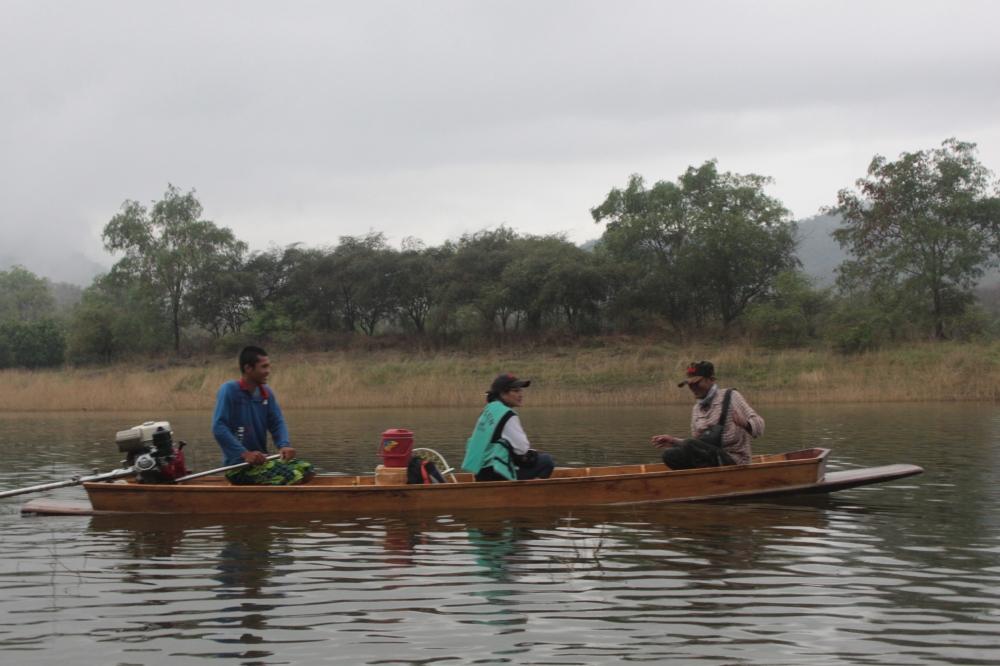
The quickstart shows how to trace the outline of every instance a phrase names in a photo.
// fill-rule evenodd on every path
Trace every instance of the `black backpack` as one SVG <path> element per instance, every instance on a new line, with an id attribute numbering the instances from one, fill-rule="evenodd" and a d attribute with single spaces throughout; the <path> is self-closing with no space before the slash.
<path id="1" fill-rule="evenodd" d="M 407 484 L 421 484 L 444 483 L 445 479 L 436 467 L 433 462 L 417 457 L 413 457 L 408 464 L 407 469 Z"/>
<path id="2" fill-rule="evenodd" d="M 710 445 L 707 451 L 717 466 L 730 465 L 736 464 L 724 449 L 722 438 L 727 417 L 730 410 L 731 396 L 732 389 L 727 389 L 724 394 L 723 404 L 719 422 L 703 431 L 695 441 L 701 442 Z"/>

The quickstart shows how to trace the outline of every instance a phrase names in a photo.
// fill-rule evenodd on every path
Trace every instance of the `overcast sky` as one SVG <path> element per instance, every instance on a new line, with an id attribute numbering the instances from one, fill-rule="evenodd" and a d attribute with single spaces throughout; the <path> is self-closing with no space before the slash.
<path id="1" fill-rule="evenodd" d="M 101 247 L 100 231 L 127 198 L 147 203 L 162 197 L 168 183 L 196 191 L 208 219 L 231 229 L 255 250 L 301 242 L 311 246 L 336 244 L 338 237 L 382 230 L 394 246 L 410 235 L 432 245 L 502 223 L 522 233 L 564 233 L 576 243 L 601 236 L 588 211 L 635 172 L 652 181 L 676 179 L 688 166 L 717 158 L 721 170 L 771 176 L 770 190 L 799 218 L 810 217 L 863 174 L 872 156 L 934 148 L 949 136 L 978 143 L 982 163 L 1000 172 L 1000 1 L 730 2 L 531 1 L 167 2 L 0 0 L 0 270 L 15 262 L 51 279 L 88 282 L 96 266 L 114 263 Z"/>

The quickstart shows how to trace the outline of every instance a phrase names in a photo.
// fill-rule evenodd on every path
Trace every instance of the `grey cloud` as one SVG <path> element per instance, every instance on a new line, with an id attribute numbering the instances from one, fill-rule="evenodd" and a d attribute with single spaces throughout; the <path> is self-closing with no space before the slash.
<path id="1" fill-rule="evenodd" d="M 160 197 L 168 182 L 198 190 L 209 217 L 252 243 L 332 242 L 340 235 L 383 229 L 394 239 L 413 234 L 431 243 L 501 222 L 533 232 L 567 231 L 576 241 L 600 235 L 587 210 L 633 171 L 655 180 L 676 177 L 687 165 L 718 157 L 722 169 L 763 172 L 775 178 L 774 192 L 800 215 L 810 215 L 861 174 L 871 156 L 932 147 L 950 135 L 979 142 L 984 163 L 1000 168 L 1000 94 L 993 82 L 1000 65 L 1000 49 L 992 34 L 1000 7 L 988 2 L 709 2 L 700 4 L 652 2 L 292 2 L 5 2 L 0 26 L 0 92 L 2 235 L 1 256 L 64 256 L 72 250 L 103 262 L 98 231 L 126 197 L 146 201 Z"/>

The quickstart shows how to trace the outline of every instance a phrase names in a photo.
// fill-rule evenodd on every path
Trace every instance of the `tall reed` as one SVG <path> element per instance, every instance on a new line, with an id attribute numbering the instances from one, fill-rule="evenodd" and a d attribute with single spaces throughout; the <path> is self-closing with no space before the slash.
<path id="1" fill-rule="evenodd" d="M 476 354 L 386 351 L 304 354 L 272 352 L 272 384 L 284 408 L 442 407 L 479 405 L 494 375 L 507 370 L 533 381 L 529 396 L 533 405 L 570 406 L 688 404 L 691 398 L 686 390 L 675 387 L 689 361 L 707 359 L 714 361 L 721 385 L 738 387 L 755 403 L 811 402 L 997 400 L 1000 396 L 1000 344 L 921 344 L 850 357 L 814 350 L 772 350 L 740 346 L 688 346 L 683 348 L 647 343 L 620 343 L 599 347 L 562 347 L 521 351 L 495 350 Z M 5 388 L 1 411 L 95 410 L 104 411 L 151 410 L 211 410 L 218 385 L 236 376 L 236 361 L 216 359 L 157 367 L 132 365 L 40 371 L 0 370 L 0 381 Z"/>

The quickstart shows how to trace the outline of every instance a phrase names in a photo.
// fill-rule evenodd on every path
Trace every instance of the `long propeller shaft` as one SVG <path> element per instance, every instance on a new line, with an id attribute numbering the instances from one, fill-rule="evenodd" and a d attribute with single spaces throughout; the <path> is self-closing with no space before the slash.
<path id="1" fill-rule="evenodd" d="M 39 492 L 64 487 L 77 485 L 87 482 L 98 482 L 130 477 L 138 473 L 134 467 L 113 470 L 109 472 L 85 476 L 76 476 L 63 481 L 54 482 L 0 492 L 0 498 L 10 497 L 35 492 Z"/>
<path id="2" fill-rule="evenodd" d="M 29 493 L 46 491 L 64 487 L 79 485 L 86 482 L 99 482 L 125 478 L 136 475 L 138 470 L 132 467 L 86 476 L 75 476 L 66 480 L 36 485 L 23 488 L 9 490 L 0 492 L 0 499 Z M 206 476 L 213 475 L 249 466 L 251 464 L 244 462 L 186 475 L 175 480 L 178 483 Z M 273 460 L 279 458 L 281 454 L 271 454 L 265 460 Z"/>

